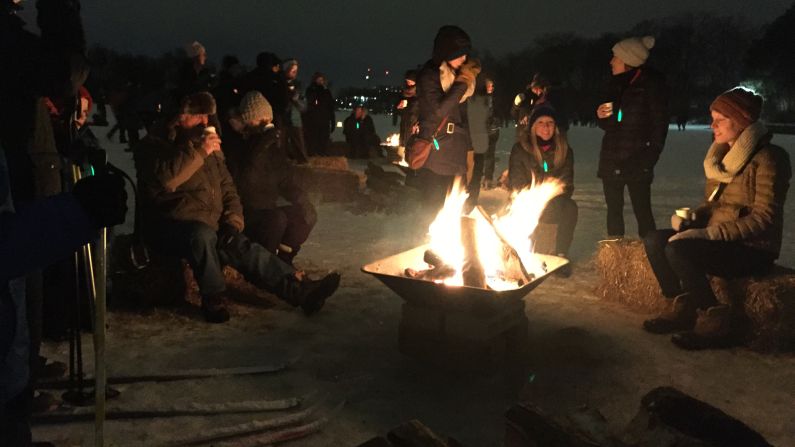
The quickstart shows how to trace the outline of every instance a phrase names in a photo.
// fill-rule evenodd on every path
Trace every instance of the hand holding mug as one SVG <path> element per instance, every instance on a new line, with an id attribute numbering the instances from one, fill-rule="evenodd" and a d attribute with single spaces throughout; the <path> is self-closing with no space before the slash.
<path id="1" fill-rule="evenodd" d="M 221 151 L 221 140 L 215 131 L 215 127 L 210 126 L 204 129 L 202 144 L 202 148 L 208 156 L 217 151 Z"/>

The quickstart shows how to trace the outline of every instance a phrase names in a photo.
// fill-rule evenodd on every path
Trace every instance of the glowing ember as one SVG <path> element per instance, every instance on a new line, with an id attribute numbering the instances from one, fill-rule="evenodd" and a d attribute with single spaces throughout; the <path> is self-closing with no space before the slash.
<path id="1" fill-rule="evenodd" d="M 397 133 L 392 133 L 386 140 L 385 145 L 393 147 L 398 147 L 399 145 L 399 134 Z"/>
<path id="2" fill-rule="evenodd" d="M 510 202 L 498 216 L 490 217 L 478 207 L 468 216 L 475 220 L 475 246 L 469 249 L 476 251 L 478 261 L 482 267 L 486 286 L 494 290 L 508 290 L 520 287 L 528 281 L 546 274 L 546 269 L 541 260 L 534 255 L 531 237 L 548 202 L 563 191 L 563 185 L 555 179 L 550 179 L 512 194 Z M 468 252 L 462 241 L 462 215 L 468 195 L 459 178 L 457 178 L 441 209 L 429 229 L 430 251 L 455 273 L 445 278 L 432 280 L 452 286 L 464 286 L 464 260 Z"/>

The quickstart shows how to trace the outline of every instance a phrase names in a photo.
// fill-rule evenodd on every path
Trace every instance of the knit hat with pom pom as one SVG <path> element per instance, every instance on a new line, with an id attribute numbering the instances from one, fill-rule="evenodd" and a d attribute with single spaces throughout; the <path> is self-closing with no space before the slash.
<path id="1" fill-rule="evenodd" d="M 643 37 L 631 37 L 618 42 L 612 48 L 613 54 L 627 65 L 633 67 L 638 67 L 644 64 L 649 56 L 649 51 L 655 46 L 655 38 L 652 36 L 647 36 Z"/>

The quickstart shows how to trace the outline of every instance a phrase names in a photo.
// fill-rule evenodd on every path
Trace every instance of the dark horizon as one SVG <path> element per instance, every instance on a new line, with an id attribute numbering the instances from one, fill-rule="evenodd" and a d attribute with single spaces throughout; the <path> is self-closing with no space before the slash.
<path id="1" fill-rule="evenodd" d="M 765 0 L 761 3 L 741 0 L 704 0 L 695 5 L 690 0 L 673 0 L 663 3 L 645 4 L 627 0 L 614 0 L 584 5 L 575 0 L 562 0 L 545 9 L 520 0 L 505 1 L 499 9 L 475 1 L 461 2 L 454 8 L 438 3 L 403 7 L 353 0 L 334 6 L 329 2 L 305 1 L 280 5 L 278 10 L 259 0 L 238 0 L 231 6 L 212 0 L 140 0 L 135 2 L 99 0 L 82 0 L 82 15 L 89 46 L 99 45 L 123 52 L 156 56 L 198 40 L 206 47 L 211 61 L 217 65 L 225 54 L 234 54 L 248 67 L 253 66 L 255 55 L 261 51 L 271 51 L 283 58 L 297 57 L 301 63 L 300 79 L 306 82 L 313 71 L 323 71 L 336 88 L 368 85 L 364 78 L 367 68 L 373 69 L 372 84 L 399 84 L 404 71 L 424 62 L 429 58 L 435 33 L 440 25 L 457 23 L 471 35 L 476 51 L 499 56 L 526 48 L 538 35 L 559 32 L 591 37 L 608 32 L 624 33 L 640 21 L 688 13 L 712 12 L 716 15 L 735 15 L 747 19 L 750 25 L 757 26 L 767 23 L 779 16 L 792 4 L 791 0 Z M 25 1 L 26 10 L 21 14 L 31 28 L 35 28 L 35 1 Z M 390 70 L 390 76 L 384 77 L 384 70 Z"/>

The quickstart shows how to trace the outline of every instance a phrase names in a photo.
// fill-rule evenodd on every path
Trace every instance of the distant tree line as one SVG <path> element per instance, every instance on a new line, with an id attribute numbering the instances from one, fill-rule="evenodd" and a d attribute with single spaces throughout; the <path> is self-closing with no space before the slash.
<path id="1" fill-rule="evenodd" d="M 657 39 L 647 64 L 665 73 L 670 93 L 670 107 L 672 119 L 684 113 L 691 121 L 708 122 L 708 105 L 720 93 L 736 85 L 751 87 L 766 98 L 765 119 L 771 122 L 795 122 L 795 4 L 781 16 L 766 26 L 753 28 L 740 16 L 716 16 L 705 13 L 687 14 L 640 22 L 623 34 L 604 34 L 595 38 L 586 38 L 570 33 L 548 34 L 537 38 L 524 50 L 501 57 L 486 53 L 483 57 L 484 73 L 495 80 L 497 87 L 495 102 L 500 113 L 507 114 L 515 94 L 525 89 L 535 73 L 541 72 L 551 81 L 558 97 L 563 102 L 570 120 L 584 124 L 594 121 L 596 105 L 604 100 L 604 94 L 610 75 L 611 48 L 619 40 L 628 36 L 652 35 Z"/>

